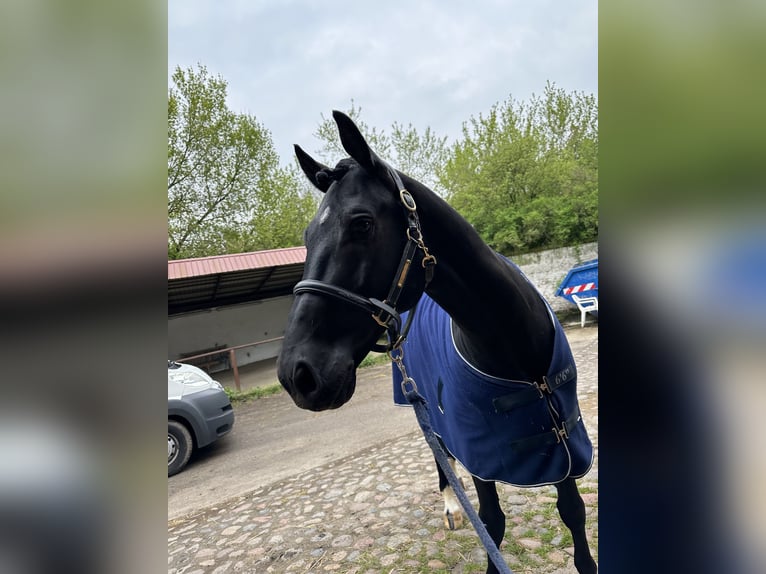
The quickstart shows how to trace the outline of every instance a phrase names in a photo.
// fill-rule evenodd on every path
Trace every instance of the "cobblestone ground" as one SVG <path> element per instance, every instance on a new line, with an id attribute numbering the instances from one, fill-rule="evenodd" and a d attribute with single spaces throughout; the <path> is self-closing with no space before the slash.
<path id="1" fill-rule="evenodd" d="M 442 503 L 432 455 L 422 436 L 410 432 L 394 441 L 376 446 L 342 460 L 318 468 L 169 523 L 168 574 L 221 574 L 229 572 L 268 573 L 309 573 L 380 574 L 430 572 L 468 573 L 486 570 L 486 555 L 468 520 L 461 530 L 445 531 L 441 517 Z M 500 499 L 507 518 L 506 538 L 500 549 L 514 573 L 573 573 L 571 538 L 555 511 L 555 487 L 521 489 L 499 484 Z M 568 331 L 579 372 L 578 390 L 583 416 L 593 443 L 597 445 L 597 368 L 598 328 Z M 598 448 L 592 471 L 579 482 L 587 510 L 587 527 L 592 551 L 597 554 L 598 533 L 597 522 Z M 472 503 L 478 504 L 468 473 L 462 472 Z"/>

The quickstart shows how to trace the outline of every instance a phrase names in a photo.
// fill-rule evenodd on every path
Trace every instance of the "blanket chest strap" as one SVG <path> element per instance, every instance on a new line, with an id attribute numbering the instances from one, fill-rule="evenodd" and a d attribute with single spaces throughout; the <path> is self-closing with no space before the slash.
<path id="1" fill-rule="evenodd" d="M 536 401 L 540 399 L 544 398 L 545 394 L 551 394 L 556 391 L 560 387 L 576 378 L 576 369 L 574 363 L 569 363 L 564 369 L 550 376 L 542 376 L 543 382 L 542 384 L 535 382 L 527 389 L 494 398 L 492 402 L 496 413 L 508 412 L 513 409 Z"/>
<path id="2" fill-rule="evenodd" d="M 558 425 L 554 422 L 554 426 L 548 431 L 520 439 L 515 440 L 510 443 L 511 449 L 517 452 L 521 452 L 526 451 L 560 442 L 565 439 L 569 439 L 570 432 L 581 422 L 581 415 L 578 408 L 569 418 Z"/>

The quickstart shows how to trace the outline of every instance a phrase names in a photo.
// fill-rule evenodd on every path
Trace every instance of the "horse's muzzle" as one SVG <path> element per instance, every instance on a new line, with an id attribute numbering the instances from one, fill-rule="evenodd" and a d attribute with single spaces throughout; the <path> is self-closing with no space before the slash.
<path id="1" fill-rule="evenodd" d="M 313 411 L 321 411 L 339 408 L 351 398 L 355 389 L 355 371 L 353 363 L 333 373 L 322 375 L 311 365 L 305 361 L 299 360 L 291 367 L 280 362 L 278 376 L 280 382 L 290 395 L 298 407 Z"/>

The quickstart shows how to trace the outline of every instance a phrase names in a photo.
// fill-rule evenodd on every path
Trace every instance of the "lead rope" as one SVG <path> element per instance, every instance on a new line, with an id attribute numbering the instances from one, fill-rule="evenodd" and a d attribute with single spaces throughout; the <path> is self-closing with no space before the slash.
<path id="1" fill-rule="evenodd" d="M 447 455 L 432 428 L 428 417 L 426 400 L 418 391 L 415 381 L 407 373 L 403 361 L 404 351 L 400 345 L 388 352 L 388 356 L 401 372 L 402 378 L 401 386 L 404 395 L 413 407 L 419 424 L 426 440 L 467 516 L 475 529 L 491 560 L 499 572 L 503 574 L 513 574 L 503 558 L 497 546 L 490 536 L 483 522 L 469 500 L 458 478 L 448 461 Z"/>

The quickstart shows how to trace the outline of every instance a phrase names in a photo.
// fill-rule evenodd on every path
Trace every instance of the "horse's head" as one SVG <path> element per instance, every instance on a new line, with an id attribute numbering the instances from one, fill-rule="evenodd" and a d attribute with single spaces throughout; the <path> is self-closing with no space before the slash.
<path id="1" fill-rule="evenodd" d="M 300 166 L 312 184 L 324 193 L 324 197 L 305 234 L 307 251 L 303 280 L 294 288 L 296 296 L 291 309 L 278 362 L 278 378 L 299 407 L 317 411 L 340 407 L 350 399 L 355 389 L 356 368 L 377 342 L 386 329 L 395 333 L 400 320 L 397 313 L 412 307 L 424 289 L 425 281 L 423 259 L 431 263 L 422 243 L 409 238 L 419 239 L 419 226 L 411 196 L 405 191 L 402 195 L 399 175 L 372 151 L 351 119 L 339 112 L 333 112 L 343 146 L 351 157 L 340 161 L 334 169 L 315 161 L 299 147 L 295 147 Z"/>

